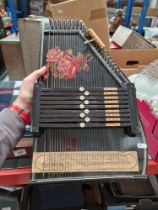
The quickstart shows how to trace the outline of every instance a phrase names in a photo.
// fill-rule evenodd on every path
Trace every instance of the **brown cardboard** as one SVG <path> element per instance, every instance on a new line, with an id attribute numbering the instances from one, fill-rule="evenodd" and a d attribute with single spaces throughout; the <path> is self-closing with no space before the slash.
<path id="1" fill-rule="evenodd" d="M 158 16 L 158 9 L 156 8 L 148 8 L 147 15 L 145 16 L 149 16 L 154 17 Z M 141 14 L 142 11 L 142 7 L 133 7 L 132 12 L 134 14 Z"/>
<path id="2" fill-rule="evenodd" d="M 155 8 L 148 8 L 146 16 L 151 17 L 157 17 L 158 15 L 158 10 L 155 6 Z M 133 7 L 132 12 L 132 14 L 141 14 L 142 12 L 142 7 Z M 139 23 L 140 17 L 136 16 L 133 16 L 132 19 L 136 22 L 137 26 Z M 124 11 L 126 12 L 126 8 L 128 7 L 124 7 Z"/>
<path id="3" fill-rule="evenodd" d="M 49 1 L 46 7 L 45 15 L 47 16 L 54 17 L 62 17 L 67 18 L 65 17 L 77 18 L 81 18 L 85 23 L 88 27 L 93 29 L 104 43 L 106 47 L 105 48 L 108 52 L 109 50 L 109 40 L 108 21 L 106 7 L 106 1 L 104 0 L 68 0 L 70 1 L 66 1 L 54 4 Z"/>
<path id="4" fill-rule="evenodd" d="M 122 72 L 128 77 L 134 74 L 136 74 L 140 73 L 143 68 L 144 67 L 146 66 L 139 66 L 139 67 L 127 69 L 121 69 Z"/>
<path id="5" fill-rule="evenodd" d="M 41 38 L 42 28 L 42 22 L 43 18 L 34 18 L 34 19 L 30 17 L 30 18 L 19 19 L 19 31 L 21 43 L 22 53 L 23 58 L 24 62 L 25 71 L 25 75 L 28 75 L 36 69 L 40 68 L 39 67 L 40 51 Z"/>
<path id="6" fill-rule="evenodd" d="M 16 34 L 11 34 L 13 35 L 4 38 L 0 40 L 0 44 L 2 48 L 2 51 L 3 55 L 7 70 L 9 77 L 10 80 L 21 80 L 25 77 L 24 64 L 22 54 L 22 50 L 21 48 L 19 36 L 14 35 Z"/>
<path id="7" fill-rule="evenodd" d="M 154 49 L 137 49 L 133 50 L 129 49 L 115 49 L 110 51 L 112 52 L 109 53 L 112 58 L 120 68 L 125 69 L 134 69 L 140 66 L 147 65 L 151 63 L 153 61 L 158 58 L 158 49 L 156 48 Z"/>
<path id="8" fill-rule="evenodd" d="M 127 49 L 152 49 L 156 47 L 139 34 L 133 30 L 120 25 L 112 37 L 112 41 L 119 45 L 121 47 Z"/>

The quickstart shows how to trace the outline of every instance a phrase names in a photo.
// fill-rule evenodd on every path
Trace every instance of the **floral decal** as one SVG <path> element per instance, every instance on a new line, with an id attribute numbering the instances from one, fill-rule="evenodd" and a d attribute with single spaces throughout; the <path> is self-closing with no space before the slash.
<path id="1" fill-rule="evenodd" d="M 88 63 L 90 62 L 91 58 L 92 57 L 88 55 L 86 56 L 79 53 L 75 56 L 73 53 L 72 49 L 67 49 L 69 50 L 64 51 L 57 47 L 48 51 L 47 56 L 47 61 L 50 67 L 52 73 L 55 78 L 65 79 L 76 78 L 76 73 L 82 70 L 85 72 L 87 72 L 89 71 L 89 67 Z"/>

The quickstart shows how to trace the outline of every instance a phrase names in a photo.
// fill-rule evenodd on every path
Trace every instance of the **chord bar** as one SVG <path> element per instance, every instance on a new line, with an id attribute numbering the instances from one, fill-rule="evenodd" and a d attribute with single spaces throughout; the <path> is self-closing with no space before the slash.
<path id="1" fill-rule="evenodd" d="M 92 101 L 86 100 L 84 101 L 83 102 L 83 103 L 88 105 L 90 103 L 92 105 L 105 105 L 112 104 L 110 105 L 117 104 L 128 104 L 128 100 L 114 100 L 98 101 Z M 75 101 L 70 100 L 72 101 L 55 101 L 51 100 L 53 101 L 41 101 L 40 104 L 43 105 L 53 105 L 51 106 L 56 105 L 80 105 L 81 103 L 81 101 L 73 100 Z"/>
<path id="2" fill-rule="evenodd" d="M 112 127 L 129 127 L 130 125 L 130 123 L 128 122 L 123 123 L 117 122 L 110 122 L 112 123 L 108 122 L 110 123 L 87 123 L 85 124 L 85 128 L 95 128 L 99 127 L 97 128 L 101 127 L 99 128 Z M 47 128 L 80 128 L 80 123 L 45 123 L 41 122 L 39 123 L 40 127 Z"/>
<path id="3" fill-rule="evenodd" d="M 92 96 L 128 96 L 128 94 L 126 90 L 121 90 L 123 91 L 102 91 L 98 92 L 100 91 L 88 92 L 90 93 L 86 95 L 89 96 L 89 95 Z M 75 96 L 73 95 L 77 96 L 81 96 L 81 92 L 52 92 L 54 91 L 50 92 L 52 91 L 44 92 L 42 90 L 41 94 L 42 98 L 44 96 Z"/>
<path id="4" fill-rule="evenodd" d="M 42 93 L 45 92 L 74 92 L 72 93 L 77 92 L 81 92 L 85 91 L 94 92 L 98 91 L 96 92 L 101 91 L 126 91 L 126 89 L 124 88 L 110 87 L 92 88 L 85 89 L 84 87 L 79 87 L 81 88 L 51 88 L 47 89 L 49 88 L 44 88 L 42 89 Z M 82 88 L 84 89 L 81 89 Z"/>
<path id="5" fill-rule="evenodd" d="M 40 105 L 41 110 L 42 109 L 47 109 L 52 110 L 50 109 L 57 110 L 75 110 L 82 109 L 86 108 L 83 106 L 83 108 L 80 106 L 84 104 L 82 104 L 80 105 L 71 105 L 73 106 L 65 105 Z M 129 105 L 127 104 L 123 105 L 125 104 L 121 105 L 123 104 L 117 104 L 113 105 L 85 105 L 87 109 L 92 110 L 90 109 L 95 110 L 96 110 L 100 109 L 103 110 L 106 109 L 104 110 L 109 109 L 120 109 L 129 108 Z"/>
<path id="6" fill-rule="evenodd" d="M 42 95 L 40 99 L 42 101 L 62 101 L 77 100 L 81 100 L 81 101 L 85 99 L 90 100 L 88 101 L 95 100 L 93 101 L 97 100 L 95 101 L 102 100 L 100 101 L 105 100 L 128 100 L 128 96 L 127 95 L 123 96 L 125 95 L 121 96 L 117 95 L 107 96 L 109 95 L 101 96 L 90 96 L 92 95 L 86 96 L 81 95 L 75 96 L 77 95 L 67 96 L 63 96 L 59 95 L 61 96 L 55 95 L 57 96 L 52 96 Z"/>
<path id="7" fill-rule="evenodd" d="M 81 112 L 73 113 L 71 111 L 67 113 L 65 112 L 66 113 L 61 112 L 63 113 L 42 113 L 40 114 L 40 118 L 71 118 L 75 117 L 78 118 L 83 116 L 83 119 L 86 115 L 86 114 Z M 99 113 L 94 112 L 92 113 L 90 112 L 87 116 L 91 117 L 89 118 L 96 117 L 100 118 L 111 117 L 130 117 L 130 114 L 128 113 L 106 113 L 103 111 Z M 84 115 L 81 115 L 82 114 Z"/>
<path id="8" fill-rule="evenodd" d="M 129 108 L 125 108 L 127 109 L 114 109 L 98 110 L 100 109 L 96 110 L 86 110 L 89 112 L 85 114 L 89 114 L 89 113 L 93 115 L 94 114 L 98 115 L 111 114 L 126 114 L 128 113 L 129 115 Z M 40 114 L 60 114 L 58 115 L 62 114 L 60 115 L 65 114 L 80 114 L 81 112 L 81 110 L 53 110 L 45 109 L 41 109 L 40 112 Z M 86 111 L 85 109 L 84 112 Z"/>
<path id="9" fill-rule="evenodd" d="M 40 123 L 59 123 L 57 122 L 65 123 L 65 124 L 70 122 L 74 122 L 74 123 L 78 122 L 82 122 L 83 120 L 84 119 L 77 117 L 79 118 L 72 118 L 74 117 L 70 118 L 48 118 L 44 117 L 43 119 L 41 116 L 40 121 Z M 112 117 L 106 117 L 108 118 L 104 117 L 106 118 L 89 118 L 89 121 L 92 122 L 106 122 L 104 123 L 109 122 L 130 122 L 130 119 L 128 118 Z"/>

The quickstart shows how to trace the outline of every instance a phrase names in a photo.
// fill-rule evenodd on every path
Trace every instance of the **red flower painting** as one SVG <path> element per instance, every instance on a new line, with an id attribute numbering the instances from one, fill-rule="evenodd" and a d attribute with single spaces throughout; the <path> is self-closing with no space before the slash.
<path id="1" fill-rule="evenodd" d="M 86 56 L 79 53 L 75 56 L 74 54 L 73 56 L 73 52 L 70 48 L 66 51 L 61 50 L 61 49 L 57 47 L 48 51 L 47 56 L 47 61 L 50 67 L 50 69 L 52 73 L 55 78 L 65 79 L 76 78 L 76 73 L 82 70 L 82 71 L 87 72 L 89 71 L 89 65 L 88 65 L 91 59 L 91 56 Z"/>

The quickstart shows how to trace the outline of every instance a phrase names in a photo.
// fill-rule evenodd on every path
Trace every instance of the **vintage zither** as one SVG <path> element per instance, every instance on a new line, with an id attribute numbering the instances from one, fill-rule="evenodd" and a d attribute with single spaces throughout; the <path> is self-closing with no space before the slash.
<path id="1" fill-rule="evenodd" d="M 147 153 L 144 133 L 139 120 L 136 102 L 135 87 L 125 76 L 104 50 L 104 45 L 92 29 L 88 29 L 81 20 L 73 19 L 49 19 L 48 23 L 44 23 L 44 29 L 42 33 L 41 48 L 41 66 L 47 63 L 49 74 L 47 81 L 41 80 L 35 84 L 33 103 L 32 123 L 31 127 L 35 135 L 34 142 L 32 170 L 32 182 L 60 182 L 79 181 L 102 180 L 110 179 L 141 178 L 145 177 Z"/>

